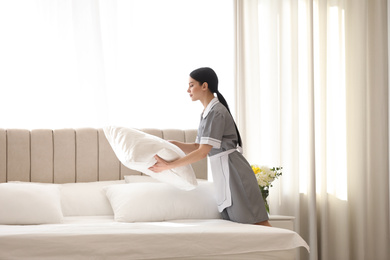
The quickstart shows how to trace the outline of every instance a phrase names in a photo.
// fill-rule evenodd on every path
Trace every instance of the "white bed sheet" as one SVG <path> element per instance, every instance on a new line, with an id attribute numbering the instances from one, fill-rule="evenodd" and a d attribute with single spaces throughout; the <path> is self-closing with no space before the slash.
<path id="1" fill-rule="evenodd" d="M 297 233 L 284 229 L 242 224 L 218 219 L 202 220 L 182 220 L 162 222 L 124 223 L 115 222 L 112 216 L 104 217 L 66 217 L 63 224 L 32 225 L 18 226 L 0 225 L 0 259 L 142 259 L 267 259 L 294 259 L 295 253 L 294 249 L 301 246 L 309 249 L 307 244 Z"/>

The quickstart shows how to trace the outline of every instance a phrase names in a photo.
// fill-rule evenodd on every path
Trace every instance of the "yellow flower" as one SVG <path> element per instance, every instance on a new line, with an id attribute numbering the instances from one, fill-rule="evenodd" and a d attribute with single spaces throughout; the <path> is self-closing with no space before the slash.
<path id="1" fill-rule="evenodd" d="M 257 165 L 253 165 L 251 166 L 253 171 L 254 171 L 255 175 L 256 174 L 261 172 L 260 166 L 259 168 Z"/>

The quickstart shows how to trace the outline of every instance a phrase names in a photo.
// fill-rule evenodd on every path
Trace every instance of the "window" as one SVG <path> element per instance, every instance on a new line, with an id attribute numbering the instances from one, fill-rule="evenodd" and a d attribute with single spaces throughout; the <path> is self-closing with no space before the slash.
<path id="1" fill-rule="evenodd" d="M 0 72 L 1 99 L 0 106 L 2 123 L 0 127 L 33 128 L 98 127 L 110 124 L 132 127 L 183 128 L 197 128 L 202 107 L 198 102 L 192 103 L 187 94 L 188 76 L 193 69 L 204 66 L 209 66 L 215 69 L 220 79 L 220 90 L 233 109 L 234 59 L 234 20 L 233 5 L 231 1 L 217 0 L 170 0 L 164 1 L 152 0 L 112 1 L 0 1 Z"/>

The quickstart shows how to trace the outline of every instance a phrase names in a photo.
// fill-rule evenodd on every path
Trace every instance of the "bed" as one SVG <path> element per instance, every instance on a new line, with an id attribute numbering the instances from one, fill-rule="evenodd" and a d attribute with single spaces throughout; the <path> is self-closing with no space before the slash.
<path id="1" fill-rule="evenodd" d="M 223 220 L 216 209 L 213 184 L 207 180 L 207 159 L 191 165 L 197 181 L 196 186 L 190 190 L 183 190 L 127 167 L 120 160 L 103 129 L 82 128 L 78 129 L 0 129 L 0 259 L 199 259 L 296 259 L 297 247 L 309 248 L 305 241 L 294 231 L 279 228 L 241 224 Z M 197 130 L 165 129 L 141 129 L 143 133 L 163 139 L 194 142 Z"/>

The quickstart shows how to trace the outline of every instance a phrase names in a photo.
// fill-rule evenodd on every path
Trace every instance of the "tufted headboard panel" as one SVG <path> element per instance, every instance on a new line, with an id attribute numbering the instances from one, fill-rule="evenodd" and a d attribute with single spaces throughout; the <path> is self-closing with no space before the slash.
<path id="1" fill-rule="evenodd" d="M 32 130 L 20 129 L 0 129 L 0 182 L 15 181 L 54 183 L 66 183 L 117 180 L 123 179 L 124 175 L 141 175 L 141 173 L 131 170 L 121 164 L 114 153 L 106 138 L 102 129 L 86 128 L 80 128 L 78 129 L 59 129 L 55 130 L 47 129 L 36 129 Z M 196 130 L 162 129 L 141 129 L 142 131 L 162 138 L 168 140 L 176 140 L 184 142 L 194 142 L 196 137 Z M 207 159 L 203 160 L 192 165 L 198 179 L 207 179 Z"/>

